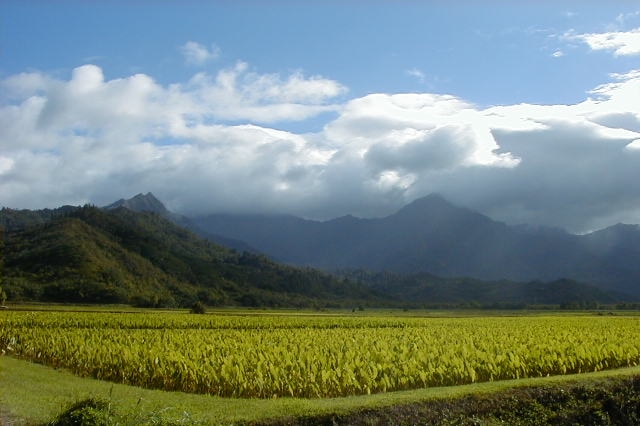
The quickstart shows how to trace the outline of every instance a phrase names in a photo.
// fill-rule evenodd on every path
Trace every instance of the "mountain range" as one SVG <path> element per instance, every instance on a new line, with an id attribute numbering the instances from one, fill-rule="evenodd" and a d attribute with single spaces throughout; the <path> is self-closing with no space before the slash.
<path id="1" fill-rule="evenodd" d="M 242 215 L 217 214 L 191 218 L 194 225 L 203 232 L 241 241 L 278 261 L 290 264 L 315 267 L 328 271 L 344 269 L 365 269 L 371 271 L 387 271 L 404 274 L 429 273 L 444 277 L 471 277 L 484 280 L 549 281 L 565 278 L 593 284 L 605 289 L 640 297 L 640 226 L 620 224 L 584 235 L 571 234 L 560 229 L 530 226 L 509 226 L 469 209 L 453 205 L 441 196 L 434 194 L 416 200 L 393 214 L 384 218 L 365 219 L 347 216 L 325 221 L 314 221 L 291 216 Z"/>
<path id="2" fill-rule="evenodd" d="M 572 235 L 561 230 L 526 226 L 510 227 L 471 210 L 455 206 L 436 194 L 417 200 L 389 217 L 368 220 L 347 216 L 323 222 L 288 216 L 213 215 L 190 218 L 173 213 L 151 193 L 119 200 L 103 208 L 91 206 L 36 210 L 0 209 L 0 229 L 4 229 L 2 283 L 10 299 L 84 303 L 128 303 L 141 306 L 186 306 L 197 300 L 209 305 L 275 306 L 485 306 L 504 307 L 537 304 L 580 306 L 638 300 L 638 290 L 633 280 L 638 277 L 637 256 L 640 244 L 637 225 L 619 225 L 586 235 Z"/>

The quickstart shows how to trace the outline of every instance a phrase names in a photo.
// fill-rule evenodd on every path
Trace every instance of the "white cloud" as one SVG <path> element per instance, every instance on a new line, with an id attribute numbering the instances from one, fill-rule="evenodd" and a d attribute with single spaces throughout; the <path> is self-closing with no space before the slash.
<path id="1" fill-rule="evenodd" d="M 418 169 L 425 171 L 482 165 L 490 165 L 498 167 L 514 167 L 519 161 L 508 153 L 497 154 L 493 152 L 499 148 L 491 134 L 489 123 L 482 113 L 469 104 L 453 96 L 425 94 L 404 94 L 390 95 L 376 94 L 350 101 L 344 108 L 339 118 L 326 126 L 325 135 L 336 146 L 360 141 L 366 149 L 365 159 L 376 174 L 398 171 L 412 172 Z"/>
<path id="2" fill-rule="evenodd" d="M 640 223 L 640 186 L 636 184 L 640 167 L 640 105 L 636 99 L 640 89 L 640 70 L 610 76 L 612 80 L 593 89 L 585 101 L 569 105 L 507 105 L 482 108 L 455 96 L 429 93 L 377 94 L 337 102 L 348 90 L 338 82 L 318 76 L 262 74 L 251 71 L 248 64 L 241 63 L 213 74 L 198 73 L 187 83 L 163 86 L 144 74 L 108 80 L 100 68 L 90 64 L 77 68 L 67 81 L 36 72 L 10 76 L 0 83 L 0 190 L 2 206 L 36 208 L 88 202 L 103 204 L 140 192 L 151 191 L 181 212 L 240 211 L 280 212 L 327 218 L 349 213 L 364 216 L 379 216 L 390 213 L 415 198 L 436 191 L 455 201 L 509 222 L 529 222 L 567 227 L 579 231 L 609 224 L 613 219 Z M 299 134 L 267 127 L 267 123 L 304 119 L 329 110 L 336 113 L 317 134 Z"/>
<path id="3" fill-rule="evenodd" d="M 192 41 L 188 41 L 179 48 L 184 56 L 187 63 L 193 65 L 202 65 L 210 61 L 217 59 L 220 55 L 220 48 L 214 44 L 209 48 L 199 43 Z"/>
<path id="4" fill-rule="evenodd" d="M 260 74 L 250 71 L 247 63 L 239 62 L 232 68 L 221 70 L 214 76 L 204 73 L 197 74 L 181 89 L 199 102 L 204 113 L 212 115 L 219 119 L 236 120 L 249 120 L 262 123 L 303 120 L 324 112 L 336 110 L 337 106 L 327 103 L 332 99 L 346 93 L 347 89 L 335 81 L 318 76 L 305 77 L 301 72 L 296 72 L 283 79 L 279 74 Z"/>
<path id="5" fill-rule="evenodd" d="M 28 96 L 36 95 L 50 85 L 52 81 L 49 77 L 41 73 L 21 73 L 9 77 L 0 82 L 0 99 L 3 99 L 5 103 L 15 99 L 22 99 Z"/>
<path id="6" fill-rule="evenodd" d="M 551 56 L 555 58 L 559 58 L 564 56 L 564 55 L 563 51 L 559 50 L 555 50 Z"/>
<path id="7" fill-rule="evenodd" d="M 627 31 L 620 31 L 601 33 L 596 33 L 578 34 L 568 33 L 564 36 L 568 39 L 577 40 L 584 42 L 593 50 L 604 50 L 613 51 L 615 56 L 627 56 L 640 54 L 640 28 Z"/>
<path id="8" fill-rule="evenodd" d="M 228 119 L 268 121 L 280 119 L 292 120 L 311 117 L 319 112 L 336 109 L 325 102 L 347 89 L 332 81 L 316 76 L 308 78 L 299 72 L 285 77 L 249 73 L 246 65 L 241 64 L 230 70 L 222 70 L 214 78 L 201 73 L 186 85 L 160 86 L 148 76 L 140 74 L 121 79 L 106 80 L 101 69 L 91 64 L 76 68 L 69 80 L 56 80 L 38 72 L 9 77 L 0 84 L 11 94 L 0 105 L 1 180 L 2 205 L 24 207 L 55 206 L 64 203 L 103 202 L 126 195 L 134 188 L 148 188 L 172 199 L 176 205 L 183 205 L 196 210 L 204 192 L 212 191 L 212 181 L 222 185 L 214 190 L 222 196 L 238 190 L 247 195 L 244 199 L 229 195 L 237 201 L 229 205 L 241 208 L 263 199 L 262 206 L 281 202 L 266 199 L 285 190 L 306 197 L 306 186 L 291 183 L 312 179 L 318 167 L 332 154 L 308 145 L 301 136 L 251 125 L 237 126 L 213 124 Z"/>

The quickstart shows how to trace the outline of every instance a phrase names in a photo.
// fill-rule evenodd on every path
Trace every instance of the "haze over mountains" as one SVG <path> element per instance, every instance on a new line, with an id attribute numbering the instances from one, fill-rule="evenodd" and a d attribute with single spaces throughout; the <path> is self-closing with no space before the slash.
<path id="1" fill-rule="evenodd" d="M 571 279 L 594 284 L 607 289 L 640 296 L 640 228 L 636 225 L 617 225 L 585 235 L 574 235 L 559 229 L 529 226 L 510 226 L 468 209 L 455 206 L 439 195 L 432 195 L 416 200 L 390 216 L 376 219 L 361 219 L 349 215 L 324 222 L 312 221 L 290 216 L 262 216 L 217 214 L 191 219 L 195 225 L 206 232 L 242 241 L 277 260 L 291 264 L 312 266 L 327 270 L 361 268 L 373 271 L 389 271 L 399 273 L 413 273 L 426 272 L 445 277 L 471 277 L 487 280 L 509 279 L 517 281 Z"/>

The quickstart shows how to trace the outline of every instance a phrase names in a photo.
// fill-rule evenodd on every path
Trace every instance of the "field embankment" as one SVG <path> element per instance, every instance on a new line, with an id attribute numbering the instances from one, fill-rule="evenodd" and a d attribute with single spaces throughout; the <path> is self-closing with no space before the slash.
<path id="1" fill-rule="evenodd" d="M 476 426 L 508 425 L 512 426 L 583 425 L 597 426 L 624 425 L 632 426 L 640 424 L 640 375 L 626 377 L 610 377 L 591 379 L 583 378 L 579 380 L 512 388 L 488 393 L 479 392 L 452 398 L 435 398 L 412 403 L 353 410 L 345 414 L 328 414 L 305 417 L 289 417 L 257 422 L 253 426 L 277 426 L 347 425 L 354 426 L 389 425 Z"/>

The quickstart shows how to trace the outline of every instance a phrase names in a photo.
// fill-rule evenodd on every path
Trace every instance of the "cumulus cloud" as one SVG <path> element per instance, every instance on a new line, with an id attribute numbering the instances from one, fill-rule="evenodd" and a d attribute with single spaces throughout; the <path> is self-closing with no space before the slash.
<path id="1" fill-rule="evenodd" d="M 296 72 L 283 79 L 279 74 L 260 74 L 250 71 L 248 64 L 239 61 L 234 67 L 220 71 L 214 76 L 204 73 L 197 74 L 185 85 L 179 88 L 198 101 L 207 113 L 219 119 L 232 120 L 249 120 L 262 123 L 303 120 L 323 112 L 336 110 L 336 105 L 332 105 L 329 101 L 347 92 L 345 87 L 335 81 L 318 76 L 305 77 L 302 72 Z"/>
<path id="2" fill-rule="evenodd" d="M 566 34 L 566 38 L 573 40 L 581 41 L 585 43 L 593 50 L 602 50 L 613 51 L 614 56 L 628 56 L 640 54 L 640 28 L 636 28 L 628 31 L 618 31 L 602 33 L 596 33 L 576 34 L 570 33 Z"/>
<path id="3" fill-rule="evenodd" d="M 199 73 L 185 83 L 162 85 L 144 73 L 109 80 L 100 68 L 90 64 L 75 69 L 69 79 L 57 79 L 39 72 L 13 75 L 0 82 L 0 203 L 7 207 L 36 208 L 91 202 L 101 205 L 140 192 L 152 191 L 176 211 L 192 214 L 215 212 L 256 212 L 289 213 L 324 219 L 350 213 L 361 216 L 380 216 L 391 213 L 414 198 L 438 191 L 455 202 L 479 210 L 501 220 L 559 226 L 580 232 L 620 221 L 640 223 L 640 186 L 636 184 L 640 167 L 640 107 L 636 99 L 640 89 L 640 70 L 612 75 L 610 80 L 593 89 L 583 102 L 569 105 L 506 105 L 483 108 L 455 96 L 429 93 L 375 94 L 344 100 L 347 89 L 336 81 L 295 71 L 288 75 L 258 73 L 242 62 L 213 74 Z M 274 123 L 305 119 L 326 111 L 335 113 L 316 134 L 299 134 L 269 127 Z"/>
<path id="4" fill-rule="evenodd" d="M 199 43 L 193 41 L 189 41 L 180 47 L 180 49 L 187 63 L 193 65 L 202 65 L 219 57 L 220 53 L 220 48 L 214 44 L 209 48 Z"/>
<path id="5" fill-rule="evenodd" d="M 623 75 L 613 75 L 616 81 L 596 88 L 593 92 L 598 97 L 573 105 L 519 105 L 489 108 L 485 113 L 506 118 L 506 125 L 497 125 L 492 132 L 501 149 L 511 151 L 522 159 L 518 167 L 507 170 L 495 170 L 488 175 L 476 170 L 468 176 L 459 175 L 441 184 L 458 198 L 496 218 L 512 223 L 540 223 L 563 227 L 577 232 L 596 229 L 621 221 L 635 223 L 640 222 L 640 189 L 633 183 L 638 179 L 640 167 L 640 153 L 635 148 L 640 128 L 640 108 L 632 99 L 631 93 L 637 93 L 640 76 L 636 70 Z M 522 126 L 509 126 L 514 119 L 524 120 Z"/>
<path id="6" fill-rule="evenodd" d="M 326 161 L 326 151 L 307 146 L 301 136 L 252 125 L 223 125 L 215 123 L 227 119 L 268 122 L 280 119 L 293 120 L 307 118 L 334 107 L 326 104 L 331 98 L 344 92 L 343 86 L 318 76 L 307 78 L 299 72 L 286 77 L 249 73 L 244 63 L 230 70 L 223 70 L 213 77 L 200 73 L 188 83 L 160 86 L 149 76 L 140 74 L 120 79 L 106 80 L 100 67 L 87 65 L 76 68 L 69 80 L 57 80 L 40 73 L 23 74 L 7 78 L 0 84 L 12 95 L 4 98 L 0 110 L 0 161 L 2 204 L 6 206 L 31 207 L 55 206 L 64 203 L 103 202 L 124 196 L 134 188 L 155 191 L 173 200 L 176 205 L 197 210 L 203 193 L 214 192 L 211 202 L 216 206 L 246 207 L 261 199 L 263 206 L 280 203 L 267 197 L 287 191 L 307 196 L 305 191 L 316 172 L 313 167 Z M 235 202 L 219 203 L 226 195 Z M 180 193 L 187 194 L 191 201 L 181 199 Z"/>

